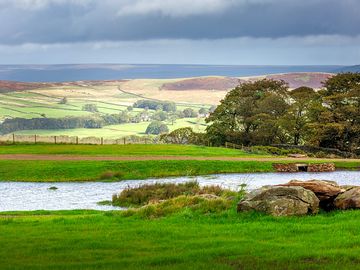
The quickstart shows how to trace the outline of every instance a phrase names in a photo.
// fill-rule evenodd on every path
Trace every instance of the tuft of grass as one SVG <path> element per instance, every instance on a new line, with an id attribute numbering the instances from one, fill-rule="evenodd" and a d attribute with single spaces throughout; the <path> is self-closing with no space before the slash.
<path id="1" fill-rule="evenodd" d="M 114 194 L 112 199 L 113 205 L 120 206 L 142 206 L 151 203 L 159 202 L 170 199 L 180 196 L 192 196 L 206 194 L 211 194 L 219 197 L 225 194 L 228 196 L 233 196 L 237 193 L 229 190 L 222 189 L 220 186 L 212 186 L 200 187 L 197 182 L 187 182 L 185 183 L 176 184 L 172 183 L 159 183 L 143 185 L 139 187 L 135 188 L 129 188 L 125 189 L 119 194 Z"/>
<path id="2" fill-rule="evenodd" d="M 142 207 L 135 209 L 130 209 L 123 212 L 122 215 L 126 217 L 133 216 L 149 219 L 158 218 L 180 213 L 185 214 L 190 214 L 194 213 L 201 214 L 218 214 L 230 209 L 233 205 L 233 201 L 231 200 L 219 197 L 214 199 L 209 199 L 196 195 L 194 196 L 182 195 L 175 198 L 170 199 L 159 203 L 152 204 L 148 204 Z"/>

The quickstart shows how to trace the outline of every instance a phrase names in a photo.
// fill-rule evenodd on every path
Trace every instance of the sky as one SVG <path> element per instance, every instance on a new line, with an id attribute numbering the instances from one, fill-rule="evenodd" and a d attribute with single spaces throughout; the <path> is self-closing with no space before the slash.
<path id="1" fill-rule="evenodd" d="M 351 65 L 360 64 L 360 0 L 354 0 L 0 0 L 0 64 L 55 64 L 88 63 L 213 64 L 232 65 Z"/>

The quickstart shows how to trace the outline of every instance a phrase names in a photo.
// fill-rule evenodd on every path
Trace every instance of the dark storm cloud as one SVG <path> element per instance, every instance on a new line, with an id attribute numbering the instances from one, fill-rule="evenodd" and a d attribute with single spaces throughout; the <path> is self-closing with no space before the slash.
<path id="1" fill-rule="evenodd" d="M 221 39 L 242 37 L 259 38 L 278 38 L 290 36 L 314 36 L 325 35 L 356 36 L 360 35 L 360 0 L 310 0 L 306 1 L 286 0 L 117 0 L 0 0 L 0 44 L 13 44 L 34 43 L 45 44 L 87 42 L 143 40 L 152 39 Z"/>

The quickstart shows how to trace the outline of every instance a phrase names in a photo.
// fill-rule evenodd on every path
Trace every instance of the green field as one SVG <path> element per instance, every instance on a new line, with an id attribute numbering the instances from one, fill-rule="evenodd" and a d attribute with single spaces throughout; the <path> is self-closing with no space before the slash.
<path id="1" fill-rule="evenodd" d="M 126 136 L 135 135 L 142 136 L 146 136 L 146 129 L 150 122 L 142 122 L 138 123 L 129 123 L 125 124 L 104 126 L 103 128 L 97 129 L 87 129 L 83 128 L 71 129 L 44 130 L 26 130 L 14 132 L 14 134 L 19 135 L 31 135 L 52 136 L 67 135 L 67 136 L 90 137 L 92 136 L 97 137 L 101 137 L 113 139 L 121 138 Z M 183 127 L 192 127 L 195 132 L 204 132 L 206 127 L 205 122 L 203 118 L 187 118 L 185 119 L 179 119 L 173 124 L 165 121 L 170 131 Z"/>
<path id="2" fill-rule="evenodd" d="M 277 218 L 253 213 L 245 214 L 237 214 L 234 207 L 230 210 L 216 214 L 204 214 L 188 209 L 169 217 L 149 220 L 136 217 L 122 217 L 119 212 L 71 211 L 54 212 L 0 213 L 0 270 L 24 269 L 174 269 L 288 269 L 359 269 L 360 227 L 360 211 L 323 213 L 316 216 Z"/>
<path id="3" fill-rule="evenodd" d="M 68 86 L 62 86 L 18 92 L 0 93 L 0 122 L 5 119 L 18 117 L 21 118 L 61 118 L 71 116 L 88 116 L 93 114 L 82 109 L 85 104 L 96 104 L 99 114 L 117 114 L 126 110 L 128 106 L 133 105 L 136 100 L 151 98 L 152 94 L 155 90 L 145 90 L 144 94 L 140 95 L 120 92 L 117 88 L 119 83 L 110 83 L 104 82 L 99 85 L 80 86 L 76 84 Z M 100 129 L 85 129 L 81 128 L 77 129 L 51 130 L 23 130 L 14 133 L 21 135 L 32 135 L 36 134 L 45 136 L 64 135 L 83 137 L 87 137 L 91 136 L 109 138 L 117 138 L 132 135 L 144 136 L 149 122 L 140 122 L 127 124 L 106 126 Z M 172 130 L 182 127 L 191 127 L 197 132 L 203 132 L 206 127 L 204 118 L 184 118 L 175 120 L 174 125 L 171 120 L 165 121 L 171 131 Z M 182 102 L 176 99 L 174 100 L 170 97 L 165 97 L 177 104 L 177 110 L 183 110 L 186 108 L 192 108 L 197 111 L 201 108 L 209 108 L 210 104 L 200 104 L 196 101 L 192 102 Z M 129 114 L 133 116 L 144 110 L 135 108 Z M 58 104 L 63 97 L 67 97 L 68 102 L 65 104 Z"/>
<path id="4" fill-rule="evenodd" d="M 188 145 L 176 145 L 162 144 L 156 145 L 152 144 L 146 145 L 137 144 L 133 145 L 130 144 L 126 145 L 68 145 L 64 144 L 60 145 L 48 144 L 20 144 L 14 145 L 11 144 L 7 145 L 0 145 L 0 154 L 51 154 L 86 155 L 115 156 L 197 156 L 212 157 L 216 156 L 221 157 L 269 157 L 269 155 L 257 155 L 245 152 L 241 150 L 223 148 L 221 147 L 211 147 Z"/>
<path id="5" fill-rule="evenodd" d="M 273 171 L 272 162 L 266 162 L 246 161 L 242 162 L 226 161 L 194 161 L 190 160 L 182 161 L 177 160 L 143 161 L 46 161 L 3 160 L 0 160 L 0 181 L 21 181 L 44 182 L 95 181 L 113 181 L 139 179 L 156 178 L 176 176 L 191 176 L 224 173 L 261 172 L 266 172 Z"/>

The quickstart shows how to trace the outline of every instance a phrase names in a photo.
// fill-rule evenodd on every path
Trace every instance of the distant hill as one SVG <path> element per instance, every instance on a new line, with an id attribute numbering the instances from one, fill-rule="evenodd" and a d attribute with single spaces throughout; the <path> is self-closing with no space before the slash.
<path id="1" fill-rule="evenodd" d="M 201 77 L 197 78 L 186 79 L 174 82 L 168 83 L 163 84 L 161 88 L 163 90 L 174 90 L 178 91 L 195 90 L 218 90 L 222 91 L 231 89 L 235 87 L 243 81 L 237 78 L 225 77 Z"/>
<path id="2" fill-rule="evenodd" d="M 341 68 L 337 70 L 337 73 L 344 72 L 350 72 L 359 73 L 360 71 L 360 65 L 356 65 L 354 66 L 350 66 Z"/>
<path id="3" fill-rule="evenodd" d="M 70 64 L 66 65 L 0 65 L 0 80 L 31 82 L 61 82 L 91 80 L 110 80 L 133 79 L 162 79 L 187 78 L 217 76 L 230 77 L 239 77 L 260 76 L 270 74 L 276 74 L 306 72 L 310 72 L 331 73 L 335 70 L 343 68 L 342 66 L 272 66 L 230 65 L 169 65 L 147 64 L 142 65 L 136 64 Z"/>
<path id="4" fill-rule="evenodd" d="M 322 87 L 324 82 L 334 75 L 335 74 L 329 73 L 289 73 L 291 74 L 270 75 L 265 77 L 272 79 L 278 80 L 282 80 L 288 83 L 290 88 L 297 88 L 303 86 L 311 87 L 312 88 L 317 89 Z"/>

